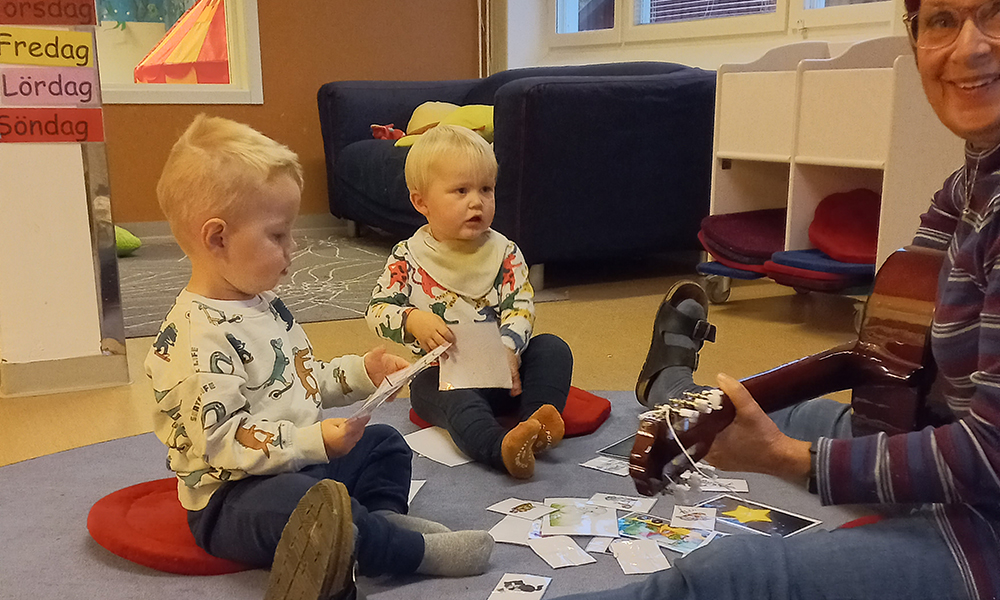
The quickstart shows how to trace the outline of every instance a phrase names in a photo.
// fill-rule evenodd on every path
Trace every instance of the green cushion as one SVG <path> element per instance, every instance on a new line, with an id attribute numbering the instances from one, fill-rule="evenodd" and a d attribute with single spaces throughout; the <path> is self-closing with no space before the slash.
<path id="1" fill-rule="evenodd" d="M 116 225 L 115 228 L 115 235 L 117 254 L 120 257 L 128 256 L 138 249 L 142 244 L 141 240 L 129 231 Z"/>

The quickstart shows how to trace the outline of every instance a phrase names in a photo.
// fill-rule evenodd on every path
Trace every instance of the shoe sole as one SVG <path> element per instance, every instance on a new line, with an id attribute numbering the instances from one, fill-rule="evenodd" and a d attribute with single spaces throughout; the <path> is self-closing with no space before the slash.
<path id="1" fill-rule="evenodd" d="M 697 283 L 691 280 L 681 280 L 674 283 L 665 295 L 657 310 L 654 320 L 650 347 L 636 383 L 635 392 L 637 398 L 641 404 L 646 405 L 649 387 L 654 375 L 658 374 L 661 369 L 656 365 L 651 365 L 650 357 L 657 357 L 665 353 L 667 347 L 663 339 L 663 332 L 658 331 L 658 325 L 661 319 L 661 314 L 667 306 L 674 307 L 685 299 L 695 299 L 704 307 L 707 315 L 709 302 L 706 291 Z M 678 297 L 676 304 L 672 302 L 675 296 L 683 287 L 691 285 L 697 288 L 693 294 L 688 294 Z"/>
<path id="2" fill-rule="evenodd" d="M 276 551 L 264 600 L 319 600 L 348 598 L 354 590 L 354 539 L 350 496 L 342 483 L 331 480 L 322 480 L 309 489 L 297 505 L 284 529 Z"/>

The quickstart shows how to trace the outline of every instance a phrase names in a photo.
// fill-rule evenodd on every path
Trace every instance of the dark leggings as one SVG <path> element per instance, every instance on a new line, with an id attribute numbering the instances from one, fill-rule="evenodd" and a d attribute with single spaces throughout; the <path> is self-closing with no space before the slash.
<path id="1" fill-rule="evenodd" d="M 410 384 L 412 407 L 419 417 L 432 424 L 448 430 L 457 446 L 471 458 L 505 472 L 501 454 L 501 443 L 508 429 L 498 422 L 497 417 L 510 416 L 520 422 L 525 420 L 544 404 L 551 404 L 561 413 L 565 406 L 572 375 L 572 354 L 567 344 L 556 335 L 541 334 L 532 338 L 521 356 L 520 375 L 523 393 L 512 398 L 508 389 L 459 389 L 440 392 L 438 368 L 432 367 L 420 373 Z"/>
<path id="2" fill-rule="evenodd" d="M 321 479 L 334 479 L 344 484 L 351 496 L 352 521 L 357 528 L 355 548 L 359 573 L 369 576 L 412 573 L 422 562 L 424 547 L 422 535 L 390 524 L 384 517 L 369 511 L 385 510 L 405 514 L 410 483 L 412 453 L 400 434 L 387 424 L 367 426 L 361 439 L 349 453 L 328 463 L 312 465 L 294 473 L 250 477 L 225 484 L 213 494 L 206 509 L 188 512 L 188 523 L 198 545 L 214 556 L 258 567 L 270 566 L 283 529 L 296 505 L 309 488 Z"/>

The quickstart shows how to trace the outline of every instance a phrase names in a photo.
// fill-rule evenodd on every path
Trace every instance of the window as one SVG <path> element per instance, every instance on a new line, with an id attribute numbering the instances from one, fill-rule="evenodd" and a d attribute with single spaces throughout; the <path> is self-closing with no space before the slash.
<path id="1" fill-rule="evenodd" d="M 96 29 L 98 62 L 104 103 L 235 104 L 258 104 L 263 102 L 256 0 L 97 0 L 99 23 Z M 219 83 L 175 82 L 168 78 L 169 83 L 135 83 L 135 67 L 163 41 L 165 45 L 176 43 L 176 39 L 164 39 L 171 27 L 190 9 L 195 12 L 210 8 L 224 10 L 225 55 L 228 59 L 228 83 Z M 181 37 L 188 30 L 182 28 L 183 22 L 173 33 L 175 38 Z M 221 65 L 212 65 L 222 72 L 223 81 L 226 69 L 224 60 Z M 184 35 L 184 42 L 189 44 L 192 37 Z M 223 21 L 216 21 L 214 26 L 221 26 Z M 209 27 L 207 22 L 199 26 Z"/>
<path id="2" fill-rule="evenodd" d="M 791 33 L 813 28 L 874 24 L 891 26 L 894 18 L 894 0 L 550 0 L 552 25 L 548 38 L 550 46 L 574 46 L 721 37 L 765 33 Z"/>
<path id="3" fill-rule="evenodd" d="M 615 6 L 616 0 L 562 0 L 559 4 L 557 10 L 557 33 L 569 33 L 610 29 L 614 28 Z"/>
<path id="4" fill-rule="evenodd" d="M 774 13 L 777 8 L 777 0 L 638 0 L 638 7 L 637 24 L 662 23 L 757 14 Z"/>

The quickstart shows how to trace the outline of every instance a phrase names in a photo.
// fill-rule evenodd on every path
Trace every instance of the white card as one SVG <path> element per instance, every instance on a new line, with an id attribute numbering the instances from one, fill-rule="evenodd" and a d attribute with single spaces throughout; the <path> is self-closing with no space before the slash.
<path id="1" fill-rule="evenodd" d="M 543 517 L 541 532 L 543 536 L 558 535 L 580 535 L 614 537 L 618 536 L 617 513 L 615 509 L 588 503 L 586 499 L 580 498 L 545 498 L 545 504 L 558 510 Z"/>
<path id="2" fill-rule="evenodd" d="M 683 506 L 675 505 L 670 523 L 670 527 L 693 529 L 714 530 L 715 526 L 716 508 Z"/>
<path id="3" fill-rule="evenodd" d="M 616 540 L 611 544 L 610 549 L 617 559 L 622 569 L 625 574 L 646 574 L 672 568 L 655 541 L 644 539 L 634 540 Z"/>
<path id="4" fill-rule="evenodd" d="M 487 507 L 487 510 L 528 520 L 533 521 L 557 509 L 540 503 L 527 501 L 514 498 L 509 498 Z"/>
<path id="5" fill-rule="evenodd" d="M 552 578 L 525 574 L 505 573 L 487 600 L 541 600 Z"/>
<path id="6" fill-rule="evenodd" d="M 596 505 L 628 511 L 649 512 L 657 500 L 655 497 L 651 498 L 602 493 L 598 493 L 591 497 L 589 502 Z"/>
<path id="7" fill-rule="evenodd" d="M 465 455 L 454 443 L 449 433 L 444 429 L 437 427 L 429 427 L 406 435 L 404 439 L 412 450 L 425 457 L 448 466 L 452 467 L 471 462 L 470 458 Z"/>
<path id="8" fill-rule="evenodd" d="M 509 351 L 502 342 L 496 322 L 481 322 L 448 325 L 456 340 L 445 357 L 440 358 L 439 389 L 443 391 L 455 389 L 476 388 L 500 388 L 509 389 L 513 386 L 508 358 Z"/>
<path id="9" fill-rule="evenodd" d="M 508 515 L 488 531 L 497 543 L 507 543 L 527 546 L 532 534 L 536 527 L 540 527 L 540 521 L 531 521 L 513 516 Z"/>
<path id="10" fill-rule="evenodd" d="M 582 466 L 600 471 L 609 473 L 620 476 L 627 476 L 629 473 L 629 464 L 624 461 L 603 456 L 599 456 L 579 464 Z"/>
<path id="11" fill-rule="evenodd" d="M 426 480 L 411 480 L 410 485 L 408 497 L 408 504 L 412 503 L 413 499 L 415 496 L 426 482 Z"/>
<path id="12" fill-rule="evenodd" d="M 588 544 L 585 550 L 590 553 L 608 553 L 609 545 L 617 538 L 601 537 L 594 537 Z"/>
<path id="13" fill-rule="evenodd" d="M 553 568 L 582 565 L 597 562 L 594 558 L 585 552 L 568 536 L 554 536 L 528 540 L 528 545 L 544 560 Z"/>
<path id="14" fill-rule="evenodd" d="M 746 480 L 742 479 L 727 479 L 723 478 L 711 479 L 705 479 L 703 478 L 699 485 L 699 491 L 706 492 L 749 492 L 748 484 Z"/>
<path id="15" fill-rule="evenodd" d="M 415 377 L 420 372 L 428 367 L 444 353 L 450 346 L 450 341 L 445 343 L 431 351 L 409 366 L 386 376 L 377 388 L 349 418 L 356 419 L 371 415 L 374 411 Z"/>

